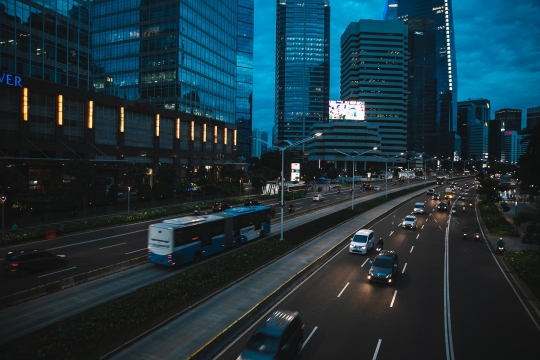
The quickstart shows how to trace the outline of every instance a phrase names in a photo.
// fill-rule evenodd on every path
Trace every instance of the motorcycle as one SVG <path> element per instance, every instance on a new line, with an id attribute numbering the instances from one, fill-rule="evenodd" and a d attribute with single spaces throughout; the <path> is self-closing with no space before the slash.
<path id="1" fill-rule="evenodd" d="M 467 239 L 467 232 L 463 232 L 462 238 L 465 239 Z"/>
<path id="2" fill-rule="evenodd" d="M 291 205 L 289 205 L 288 210 L 289 213 L 293 213 L 294 211 L 294 207 Z"/>
<path id="3" fill-rule="evenodd" d="M 455 207 L 452 207 L 452 214 L 455 214 L 456 212 L 456 211 Z"/>
<path id="4" fill-rule="evenodd" d="M 465 212 L 466 211 L 466 207 L 464 206 L 463 205 L 462 212 Z"/>
<path id="5" fill-rule="evenodd" d="M 503 255 L 505 251 L 505 246 L 503 245 L 498 245 L 498 249 L 497 252 L 499 255 Z"/>
<path id="6" fill-rule="evenodd" d="M 472 202 L 469 202 L 469 207 L 472 207 L 473 206 Z"/>
<path id="7" fill-rule="evenodd" d="M 378 254 L 383 248 L 383 245 L 381 244 L 377 244 L 377 246 L 375 250 Z"/>
<path id="8" fill-rule="evenodd" d="M 475 237 L 476 241 L 479 241 L 480 237 L 480 234 L 479 233 L 475 233 Z"/>

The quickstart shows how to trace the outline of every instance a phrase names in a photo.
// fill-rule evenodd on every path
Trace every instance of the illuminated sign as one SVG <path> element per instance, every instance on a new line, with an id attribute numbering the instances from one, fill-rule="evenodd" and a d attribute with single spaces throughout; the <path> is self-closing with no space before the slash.
<path id="1" fill-rule="evenodd" d="M 291 163 L 291 181 L 300 181 L 300 163 Z"/>
<path id="2" fill-rule="evenodd" d="M 22 87 L 21 82 L 21 77 L 19 76 L 7 73 L 0 73 L 0 83 L 3 83 L 9 86 L 15 86 Z"/>
<path id="3" fill-rule="evenodd" d="M 329 103 L 329 119 L 342 120 L 365 120 L 365 101 L 338 101 L 330 100 Z"/>

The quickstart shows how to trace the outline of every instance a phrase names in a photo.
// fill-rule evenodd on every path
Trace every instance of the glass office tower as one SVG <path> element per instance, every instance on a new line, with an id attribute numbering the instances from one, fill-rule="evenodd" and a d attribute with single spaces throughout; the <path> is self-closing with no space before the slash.
<path id="1" fill-rule="evenodd" d="M 273 141 L 286 140 L 293 142 L 309 137 L 310 128 L 313 124 L 328 121 L 330 46 L 330 8 L 328 0 L 306 0 L 301 2 L 295 1 L 277 0 L 276 37 L 275 108 L 275 115 L 273 133 Z"/>
<path id="2" fill-rule="evenodd" d="M 93 51 L 94 85 L 95 91 L 151 105 L 193 114 L 235 124 L 236 115 L 238 0 L 182 0 L 94 0 L 92 45 Z"/>
<path id="3" fill-rule="evenodd" d="M 253 81 L 253 41 L 254 19 L 254 0 L 238 0 L 238 43 L 237 66 L 237 88 L 236 107 L 237 143 L 237 156 L 242 157 L 246 159 L 251 157 L 252 139 L 252 103 Z"/>
<path id="4" fill-rule="evenodd" d="M 0 0 L 0 70 L 6 72 L 87 90 L 90 86 L 89 66 L 91 62 L 90 58 L 89 47 L 90 26 L 88 1 L 60 0 L 31 1 L 27 0 Z"/>
<path id="5" fill-rule="evenodd" d="M 452 157 L 460 138 L 457 134 L 457 75 L 453 23 L 452 4 L 451 0 L 388 0 L 385 12 L 385 20 L 395 20 L 407 22 L 409 29 L 409 50 L 410 54 L 409 71 L 409 83 L 408 150 L 420 153 L 425 153 L 437 156 Z"/>

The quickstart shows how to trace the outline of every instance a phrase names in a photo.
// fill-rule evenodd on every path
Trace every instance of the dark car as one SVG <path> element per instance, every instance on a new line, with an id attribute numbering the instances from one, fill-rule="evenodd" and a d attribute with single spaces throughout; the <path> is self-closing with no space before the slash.
<path id="1" fill-rule="evenodd" d="M 440 200 L 440 198 L 441 198 L 439 193 L 434 193 L 432 196 L 432 200 Z"/>
<path id="2" fill-rule="evenodd" d="M 437 205 L 437 209 L 440 211 L 447 211 L 447 206 L 448 206 L 445 202 L 441 202 Z"/>
<path id="3" fill-rule="evenodd" d="M 261 205 L 261 202 L 258 200 L 253 198 L 249 198 L 244 201 L 244 206 L 248 206 Z"/>
<path id="4" fill-rule="evenodd" d="M 368 276 L 368 281 L 379 281 L 387 283 L 392 283 L 397 275 L 398 271 L 399 263 L 397 254 L 391 250 L 382 250 L 375 258 L 373 261 L 370 261 L 372 265 L 369 271 Z"/>
<path id="5" fill-rule="evenodd" d="M 214 213 L 217 212 L 221 212 L 227 209 L 233 208 L 227 203 L 217 202 L 212 205 L 212 209 Z"/>
<path id="6" fill-rule="evenodd" d="M 53 268 L 61 267 L 65 265 L 66 258 L 65 255 L 61 255 L 48 251 L 37 249 L 27 249 L 12 252 L 8 252 L 5 258 L 4 269 L 5 272 L 11 275 L 17 275 L 24 276 L 31 272 Z"/>
<path id="7" fill-rule="evenodd" d="M 270 315 L 255 331 L 249 339 L 245 348 L 237 359 L 247 360 L 264 359 L 293 359 L 302 350 L 303 342 L 303 331 L 304 325 L 297 311 L 279 310 Z"/>
<path id="8" fill-rule="evenodd" d="M 429 197 L 430 196 L 434 195 L 434 189 L 428 189 L 426 193 Z"/>

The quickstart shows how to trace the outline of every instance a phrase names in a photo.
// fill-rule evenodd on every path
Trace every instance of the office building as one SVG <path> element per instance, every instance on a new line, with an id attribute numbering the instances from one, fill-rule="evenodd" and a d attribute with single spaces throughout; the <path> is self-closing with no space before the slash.
<path id="1" fill-rule="evenodd" d="M 365 121 L 378 129 L 378 141 L 381 156 L 396 156 L 407 149 L 407 116 L 408 68 L 408 31 L 406 23 L 395 21 L 369 20 L 361 20 L 348 25 L 341 38 L 341 99 L 345 101 L 363 101 L 365 105 Z M 360 139 L 357 143 L 353 142 L 336 149 L 346 152 L 357 151 L 362 144 Z M 361 121 L 345 120 L 357 124 Z"/>
<path id="2" fill-rule="evenodd" d="M 312 125 L 328 121 L 328 111 L 330 68 L 330 8 L 328 0 L 306 0 L 301 2 L 295 1 L 277 0 L 276 27 L 276 61 L 275 84 L 275 115 L 272 142 L 280 140 L 299 141 L 309 136 Z"/>
<path id="3" fill-rule="evenodd" d="M 408 25 L 409 35 L 408 39 L 410 56 L 409 67 L 408 128 L 408 150 L 418 153 L 425 153 L 435 156 L 452 157 L 459 141 L 457 130 L 457 74 L 453 22 L 452 4 L 451 0 L 388 0 L 384 12 L 385 20 L 403 21 Z"/>
<path id="4" fill-rule="evenodd" d="M 528 135 L 521 134 L 517 131 L 503 131 L 503 145 L 502 150 L 501 161 L 514 165 L 517 165 L 519 158 L 526 153 L 527 148 L 529 141 L 521 141 Z"/>
<path id="5" fill-rule="evenodd" d="M 487 159 L 488 151 L 488 127 L 490 116 L 490 101 L 485 99 L 468 99 L 470 100 L 458 102 L 458 122 L 457 131 L 461 141 L 461 149 L 457 149 L 456 151 L 461 159 L 472 159 L 476 160 Z"/>
<path id="6" fill-rule="evenodd" d="M 536 107 L 530 108 L 527 108 L 526 119 L 526 126 L 527 130 L 532 130 L 532 129 L 540 124 L 540 106 Z"/>
<path id="7" fill-rule="evenodd" d="M 520 131 L 522 128 L 522 110 L 518 109 L 513 109 L 505 108 L 507 109 L 502 109 L 495 112 L 495 119 L 501 121 L 503 128 L 507 131 Z"/>
<path id="8" fill-rule="evenodd" d="M 501 161 L 502 151 L 503 148 L 502 143 L 502 139 L 503 133 L 505 129 L 501 120 L 489 120 L 488 127 L 488 162 L 497 161 Z"/>
<path id="9" fill-rule="evenodd" d="M 244 159 L 248 159 L 251 155 L 251 148 L 252 140 L 251 136 L 252 128 L 252 107 L 253 85 L 253 42 L 254 20 L 254 0 L 238 0 L 238 6 L 237 63 L 236 88 L 237 88 L 236 99 L 236 121 L 238 138 L 237 139 L 237 157 Z"/>

